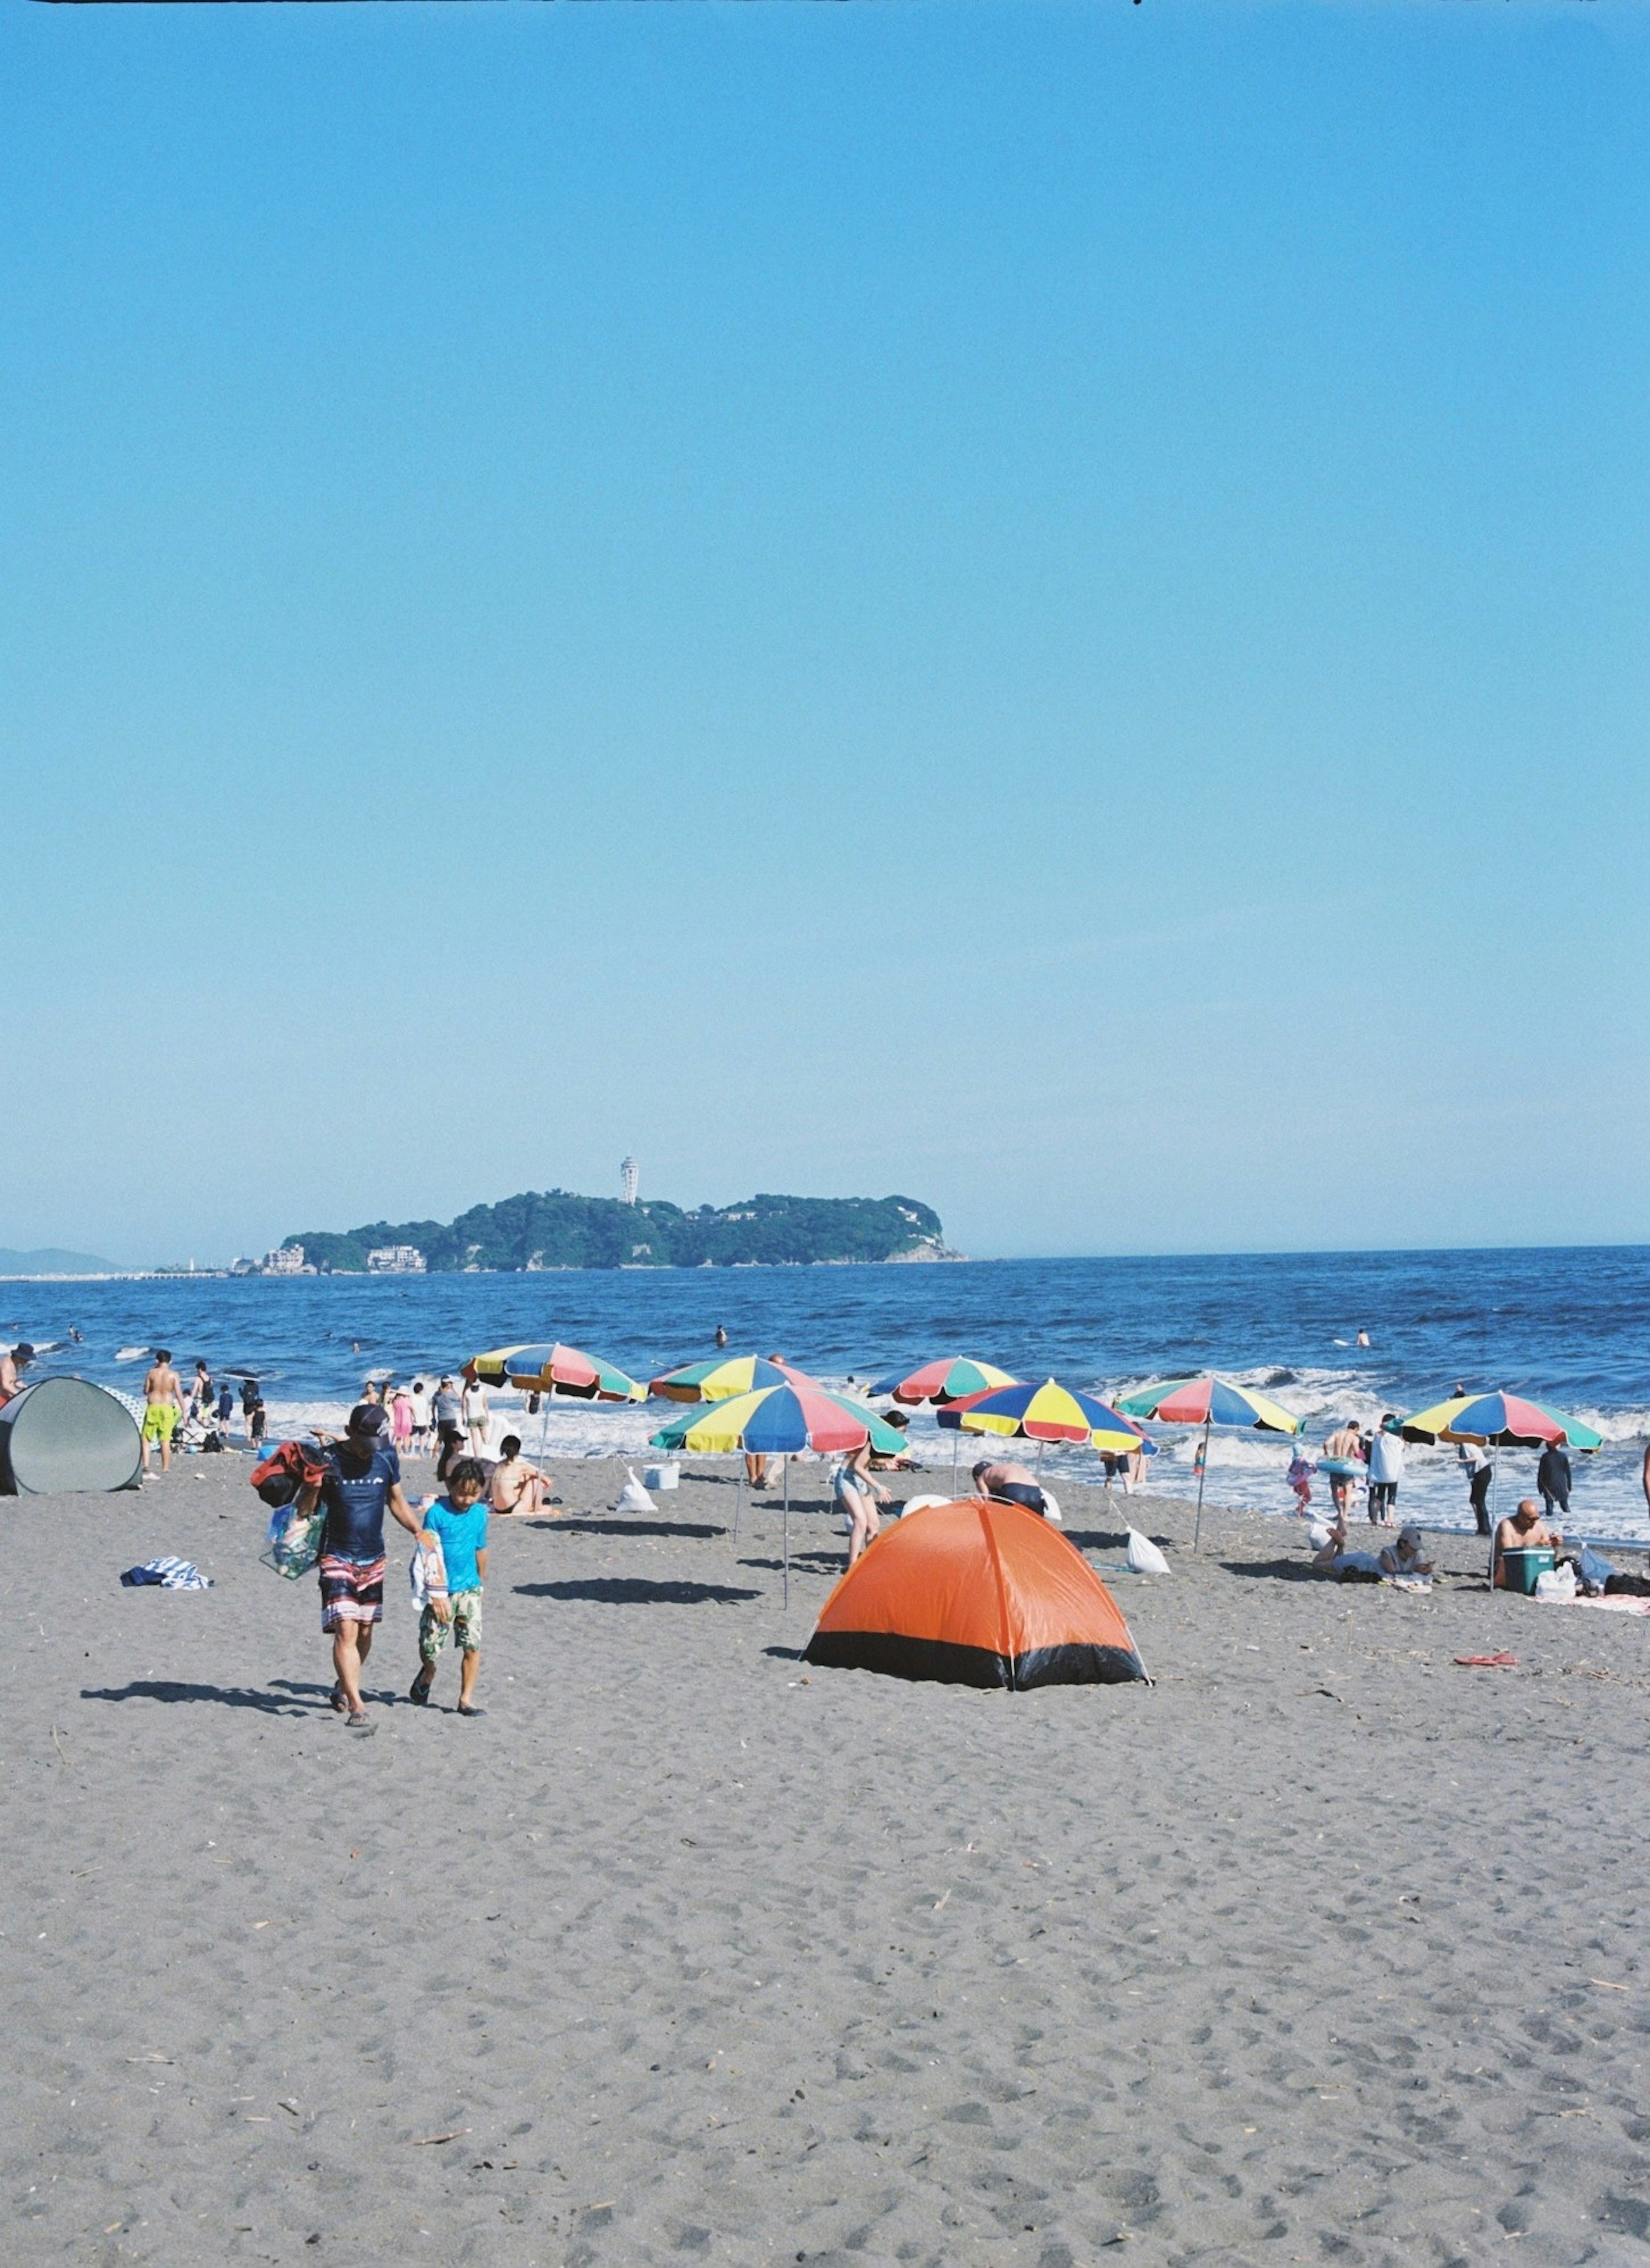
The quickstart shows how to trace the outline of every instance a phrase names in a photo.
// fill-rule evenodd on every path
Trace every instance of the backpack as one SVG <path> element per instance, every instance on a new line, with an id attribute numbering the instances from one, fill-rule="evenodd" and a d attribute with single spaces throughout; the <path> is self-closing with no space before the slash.
<path id="1" fill-rule="evenodd" d="M 319 1485 L 327 1472 L 325 1453 L 313 1444 L 289 1440 L 280 1444 L 254 1468 L 248 1480 L 264 1504 L 279 1510 L 292 1503 L 302 1487 Z"/>

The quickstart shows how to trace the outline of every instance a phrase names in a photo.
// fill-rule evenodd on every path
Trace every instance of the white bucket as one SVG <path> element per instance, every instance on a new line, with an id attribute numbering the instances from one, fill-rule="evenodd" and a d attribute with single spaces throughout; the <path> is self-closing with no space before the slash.
<path id="1" fill-rule="evenodd" d="M 643 1477 L 645 1486 L 653 1491 L 669 1491 L 678 1488 L 680 1480 L 680 1465 L 674 1462 L 645 1466 Z"/>

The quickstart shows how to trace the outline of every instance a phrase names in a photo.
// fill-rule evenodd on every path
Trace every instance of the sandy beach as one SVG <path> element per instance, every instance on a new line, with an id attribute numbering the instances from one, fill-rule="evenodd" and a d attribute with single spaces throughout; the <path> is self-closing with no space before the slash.
<path id="1" fill-rule="evenodd" d="M 1156 1684 L 1005 1696 L 804 1668 L 796 1658 L 843 1556 L 818 1465 L 799 1472 L 792 1610 L 780 1611 L 777 1500 L 731 1545 L 732 1478 L 689 1478 L 653 1520 L 612 1514 L 623 1469 L 596 1461 L 558 1467 L 564 1520 L 494 1523 L 481 1719 L 460 1719 L 450 1658 L 427 1713 L 402 1699 L 416 1656 L 401 1554 L 367 1683 L 379 1729 L 363 1740 L 331 1716 L 313 1580 L 286 1586 L 257 1564 L 264 1520 L 237 1459 L 194 1461 L 135 1496 L 4 1501 L 8 2255 L 25 2263 L 386 2262 L 922 2264 L 1626 2262 L 1650 2250 L 1650 1996 L 1640 1943 L 1649 1623 L 1489 1594 L 1477 1543 L 1450 1541 L 1430 1598 L 1314 1580 L 1288 1523 L 1213 1515 L 1193 1564 L 1189 1506 L 1137 1498 L 1128 1511 L 1172 1556 L 1168 1580 L 1109 1575 Z M 1120 1561 L 1124 1503 L 1098 1491 L 1063 1490 L 1069 1534 L 1104 1571 Z M 217 1586 L 201 1595 L 120 1588 L 119 1571 L 160 1551 L 193 1557 Z M 1466 1670 L 1452 1657 L 1503 1648 L 1516 1669 Z"/>

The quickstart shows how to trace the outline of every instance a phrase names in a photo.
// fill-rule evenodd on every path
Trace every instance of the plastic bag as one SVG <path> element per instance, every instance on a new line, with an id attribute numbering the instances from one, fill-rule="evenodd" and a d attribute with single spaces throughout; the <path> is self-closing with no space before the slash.
<path id="1" fill-rule="evenodd" d="M 643 1512 L 654 1510 L 653 1500 L 631 1468 L 627 1467 L 627 1480 L 615 1506 L 615 1510 L 622 1512 Z"/>
<path id="2" fill-rule="evenodd" d="M 1539 1601 L 1546 1602 L 1573 1602 L 1577 1595 L 1577 1583 L 1574 1567 L 1568 1563 L 1541 1573 L 1536 1577 L 1535 1597 Z"/>
<path id="3" fill-rule="evenodd" d="M 320 1556 L 326 1520 L 325 1508 L 318 1504 L 313 1513 L 306 1519 L 291 1506 L 277 1507 L 269 1518 L 266 1550 L 260 1555 L 261 1563 L 286 1580 L 296 1580 L 313 1569 Z"/>
<path id="4" fill-rule="evenodd" d="M 1166 1575 L 1171 1572 L 1169 1564 L 1162 1552 L 1151 1540 L 1131 1527 L 1127 1532 L 1127 1562 L 1131 1570 L 1140 1574 Z"/>

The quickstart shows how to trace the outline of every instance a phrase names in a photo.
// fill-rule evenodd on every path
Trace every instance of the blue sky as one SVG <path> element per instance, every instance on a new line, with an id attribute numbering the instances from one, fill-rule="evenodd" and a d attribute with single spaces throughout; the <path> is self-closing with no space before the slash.
<path id="1" fill-rule="evenodd" d="M 8 1090 L 0 1244 L 72 1243 L 129 1261 L 249 1250 L 298 1227 L 434 1213 L 532 1185 L 607 1190 L 633 1149 L 648 1193 L 696 1204 L 765 1189 L 917 1194 L 978 1254 L 1646 1239 L 1646 624 L 1650 622 L 1650 11 L 1624 5 L 1030 4 L 0 10 L 0 703 Z"/>

